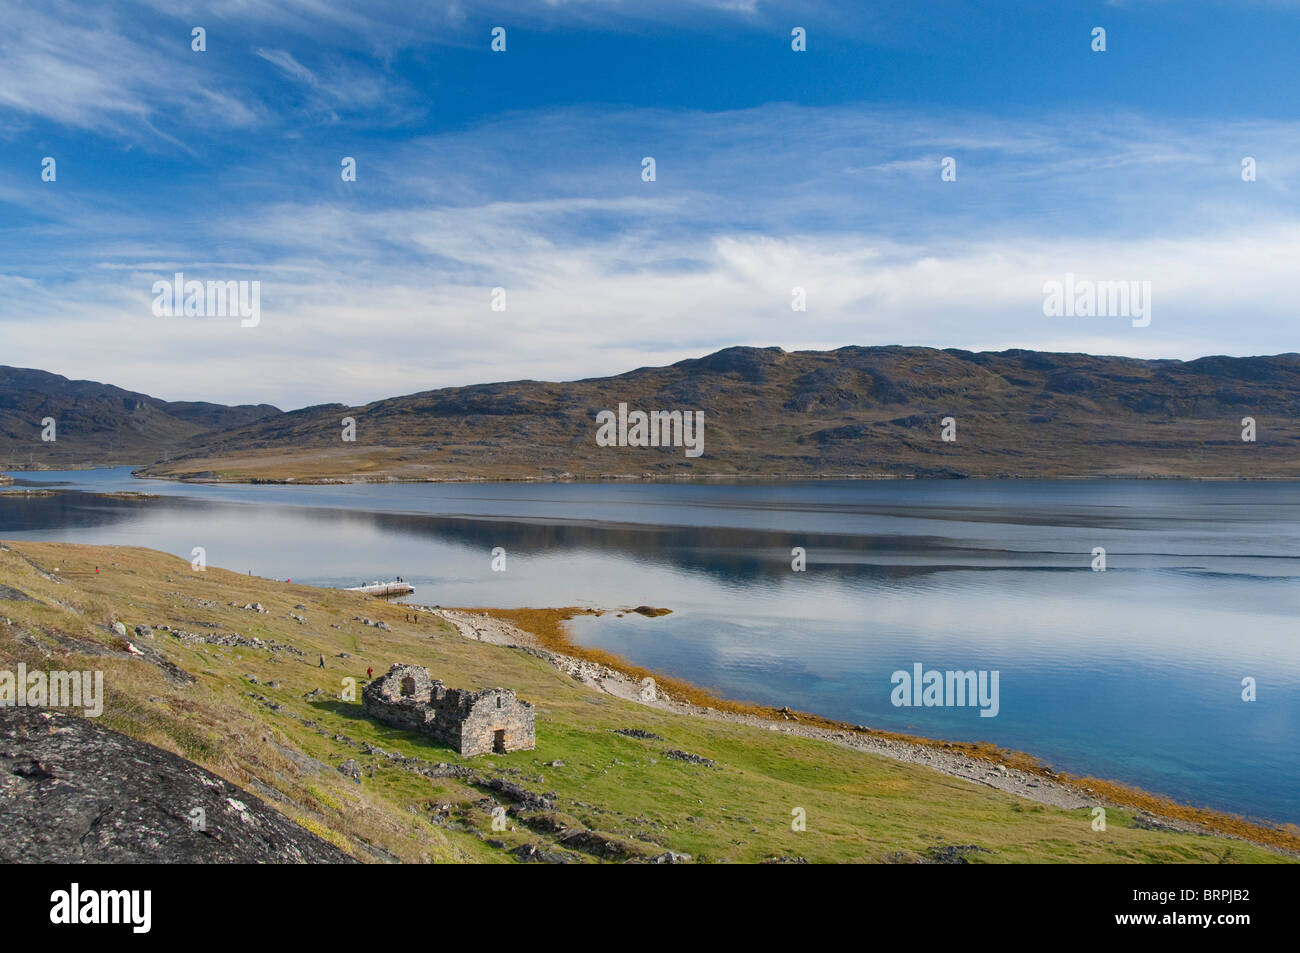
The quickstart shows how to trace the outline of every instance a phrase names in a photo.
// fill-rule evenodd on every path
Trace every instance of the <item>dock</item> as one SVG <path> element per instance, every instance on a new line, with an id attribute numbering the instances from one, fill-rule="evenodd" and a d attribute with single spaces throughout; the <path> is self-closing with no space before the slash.
<path id="1" fill-rule="evenodd" d="M 368 583 L 355 587 L 347 587 L 345 591 L 359 592 L 374 596 L 386 597 L 391 596 L 412 594 L 415 590 L 414 586 L 399 580 L 386 582 L 380 581 Z"/>

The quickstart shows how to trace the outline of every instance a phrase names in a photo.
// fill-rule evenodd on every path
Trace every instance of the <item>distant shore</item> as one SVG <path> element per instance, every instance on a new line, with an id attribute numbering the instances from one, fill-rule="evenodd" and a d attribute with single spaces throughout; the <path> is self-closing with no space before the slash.
<path id="1" fill-rule="evenodd" d="M 876 473 L 710 473 L 665 475 L 608 473 L 545 475 L 525 475 L 513 474 L 424 477 L 383 474 L 355 475 L 347 477 L 289 477 L 274 478 L 237 475 L 147 474 L 144 467 L 135 466 L 131 475 L 138 479 L 202 485 L 348 486 L 404 484 L 473 484 L 484 483 L 595 484 L 619 483 L 638 484 L 744 484 L 847 481 L 875 482 L 898 481 L 945 482 L 967 480 L 982 482 L 1005 480 L 1077 482 L 1110 482 L 1130 480 L 1184 482 L 1297 482 L 1298 477 L 1233 475 L 1228 476 L 1156 473 L 1083 474 L 956 474 L 948 475 Z M 106 464 L 12 470 L 0 474 L 0 487 L 23 479 L 23 475 L 53 472 L 87 472 L 134 465 L 126 464 Z"/>
<path id="2" fill-rule="evenodd" d="M 1063 469 L 1046 472 L 962 472 L 957 470 L 925 468 L 909 471 L 769 471 L 757 472 L 696 470 L 669 473 L 653 472 L 557 471 L 511 466 L 479 472 L 429 466 L 411 466 L 394 469 L 381 467 L 363 472 L 322 472 L 319 461 L 296 459 L 291 472 L 285 468 L 255 466 L 256 457 L 241 461 L 223 461 L 233 464 L 230 469 L 180 471 L 175 464 L 88 463 L 51 466 L 42 464 L 0 472 L 0 487 L 36 474 L 55 472 L 90 472 L 107 469 L 130 468 L 134 479 L 205 485 L 337 486 L 396 484 L 468 484 L 493 483 L 574 484 L 745 484 L 847 481 L 873 482 L 904 481 L 946 482 L 968 480 L 981 482 L 996 481 L 1110 482 L 1127 480 L 1189 482 L 1297 482 L 1300 473 L 1202 473 L 1155 466 L 1110 470 L 1106 472 L 1073 472 Z"/>
<path id="3" fill-rule="evenodd" d="M 80 381 L 77 391 L 99 403 L 71 401 L 64 379 L 36 371 L 18 371 L 11 389 L 25 401 L 41 401 L 74 439 L 46 443 L 10 436 L 10 465 L 79 466 L 132 457 L 148 477 L 217 482 L 317 483 L 380 480 L 447 481 L 710 479 L 1031 478 L 1300 479 L 1291 409 L 1300 398 L 1300 355 L 1210 356 L 1187 361 L 1010 349 L 977 353 L 955 348 L 851 345 L 823 351 L 787 351 L 779 347 L 729 346 L 697 358 L 576 381 L 511 380 L 436 388 L 362 403 L 319 403 L 285 412 L 269 405 L 208 406 L 196 418 L 193 406 L 135 395 L 158 415 L 145 422 L 107 386 Z"/>

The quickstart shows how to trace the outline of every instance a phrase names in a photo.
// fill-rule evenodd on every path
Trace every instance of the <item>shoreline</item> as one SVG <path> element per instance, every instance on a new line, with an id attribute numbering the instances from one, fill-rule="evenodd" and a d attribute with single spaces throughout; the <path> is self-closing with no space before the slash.
<path id="1" fill-rule="evenodd" d="M 571 641 L 564 624 L 578 614 L 599 615 L 609 611 L 583 608 L 537 609 L 450 608 L 414 603 L 403 604 L 443 619 L 466 639 L 518 649 L 545 659 L 569 677 L 591 689 L 663 711 L 742 724 L 812 738 L 930 768 L 941 773 L 1050 806 L 1071 810 L 1100 808 L 1133 811 L 1135 826 L 1196 834 L 1212 834 L 1251 842 L 1293 857 L 1300 857 L 1300 827 L 1250 819 L 1224 811 L 1191 806 L 1122 782 L 1057 772 L 1030 754 L 1003 748 L 987 742 L 952 742 L 855 725 L 811 713 L 718 697 L 684 680 L 655 673 L 602 650 L 588 649 Z M 652 693 L 645 693 L 644 679 L 653 679 Z"/>
<path id="2" fill-rule="evenodd" d="M 207 485 L 342 485 L 522 483 L 543 484 L 659 484 L 774 483 L 838 481 L 907 481 L 934 482 L 1014 480 L 1089 481 L 1139 480 L 1201 482 L 1298 482 L 1299 476 L 1206 475 L 1149 472 L 1029 474 L 1010 472 L 992 474 L 951 471 L 942 474 L 919 472 L 898 473 L 882 472 L 710 472 L 683 474 L 627 473 L 574 473 L 566 470 L 558 473 L 527 475 L 501 474 L 445 476 L 405 476 L 382 472 L 371 475 L 352 474 L 338 477 L 306 476 L 270 477 L 240 476 L 232 477 L 144 473 L 152 464 L 133 469 L 132 478 Z"/>
<path id="3" fill-rule="evenodd" d="M 597 485 L 614 483 L 631 484 L 776 483 L 838 481 L 871 482 L 900 481 L 926 482 L 989 481 L 1012 481 L 1103 482 L 1133 480 L 1158 482 L 1253 483 L 1273 482 L 1286 483 L 1300 482 L 1300 477 L 1265 476 L 1261 477 L 1130 474 L 1029 475 L 1017 474 L 956 474 L 949 476 L 910 474 L 712 474 L 660 476 L 611 474 L 562 476 L 513 477 L 505 475 L 438 478 L 420 478 L 395 476 L 346 478 L 283 478 L 203 479 L 175 476 L 149 476 L 136 478 L 199 485 L 347 486 L 414 484 L 418 485 L 520 483 L 527 484 L 578 484 Z"/>
<path id="4" fill-rule="evenodd" d="M 0 472 L 0 487 L 25 479 L 22 475 L 56 472 L 91 472 L 108 469 L 131 468 L 132 479 L 194 485 L 332 486 L 474 484 L 512 483 L 529 484 L 700 484 L 821 482 L 842 481 L 865 482 L 908 481 L 916 482 L 999 481 L 1093 482 L 1135 481 L 1209 483 L 1298 483 L 1300 476 L 1203 475 L 1162 473 L 992 474 L 955 472 L 945 475 L 917 473 L 788 473 L 709 473 L 658 475 L 650 473 L 546 474 L 522 476 L 504 474 L 423 477 L 383 474 L 340 477 L 207 477 L 179 474 L 145 474 L 149 465 L 119 464 L 94 464 L 81 466 L 16 469 Z"/>

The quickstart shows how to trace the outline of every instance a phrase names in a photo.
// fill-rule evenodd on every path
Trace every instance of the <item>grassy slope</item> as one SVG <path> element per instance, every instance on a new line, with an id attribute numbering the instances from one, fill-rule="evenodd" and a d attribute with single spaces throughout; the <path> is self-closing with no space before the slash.
<path id="1" fill-rule="evenodd" d="M 1111 810 L 1106 833 L 1092 831 L 1090 814 L 1041 806 L 922 768 L 816 741 L 746 726 L 657 712 L 584 689 L 535 656 L 462 639 L 431 620 L 405 622 L 403 609 L 349 593 L 278 583 L 213 569 L 198 574 L 180 559 L 141 549 L 22 542 L 0 552 L 0 581 L 44 602 L 0 600 L 0 667 L 103 668 L 107 693 L 104 724 L 185 756 L 273 801 L 286 814 L 364 859 L 387 854 L 405 861 L 508 861 L 514 858 L 482 837 L 551 848 L 549 836 L 520 828 L 493 835 L 486 792 L 454 779 L 431 780 L 359 751 L 335 735 L 433 762 L 468 763 L 486 777 L 501 775 L 537 792 L 555 792 L 559 819 L 607 833 L 651 854 L 668 848 L 706 860 L 755 861 L 782 854 L 817 861 L 914 860 L 932 846 L 977 844 L 994 850 L 974 861 L 1171 862 L 1268 862 L 1286 859 L 1240 840 L 1137 829 L 1126 812 Z M 343 677 L 363 679 L 368 664 L 381 674 L 394 661 L 422 663 L 451 686 L 510 686 L 537 705 L 537 751 L 464 759 L 422 737 L 380 726 L 361 716 L 359 704 L 337 700 Z M 184 645 L 165 633 L 135 642 L 157 648 L 199 680 L 192 686 L 171 686 L 153 664 L 128 658 L 44 657 L 35 644 L 55 645 L 58 636 L 120 644 L 107 627 L 119 618 L 129 626 L 166 624 L 189 631 L 232 632 L 295 645 L 306 657 L 260 649 Z M 330 769 L 305 774 L 282 752 L 287 746 L 321 759 Z M 375 772 L 359 785 L 332 769 L 349 757 Z M 669 747 L 715 759 L 721 768 L 697 766 L 662 757 Z M 323 735 L 253 698 L 252 691 L 319 725 Z M 664 736 L 663 742 L 624 738 L 610 729 L 639 727 Z M 807 811 L 807 831 L 791 831 L 791 810 Z M 353 621 L 359 615 L 388 622 L 391 633 Z M 259 614 L 228 605 L 260 602 L 271 612 Z M 301 602 L 308 625 L 287 618 Z M 302 697 L 317 687 L 330 694 L 314 701 Z M 42 576 L 58 566 L 57 581 Z"/>

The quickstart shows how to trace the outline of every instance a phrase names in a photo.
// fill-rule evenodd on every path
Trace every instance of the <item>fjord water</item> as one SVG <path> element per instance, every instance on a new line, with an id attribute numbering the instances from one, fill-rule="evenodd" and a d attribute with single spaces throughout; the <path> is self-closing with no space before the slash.
<path id="1" fill-rule="evenodd" d="M 1188 802 L 1272 820 L 1300 823 L 1300 484 L 1126 481 L 850 481 L 767 484 L 391 484 L 336 486 L 204 486 L 133 480 L 127 469 L 18 475 L 24 483 L 64 489 L 55 496 L 20 499 L 0 492 L 0 537 L 153 547 L 187 558 L 201 545 L 211 565 L 327 587 L 400 576 L 417 587 L 415 601 L 458 606 L 664 606 L 671 616 L 578 617 L 571 626 L 576 640 L 737 698 L 807 710 L 855 723 L 954 740 L 986 740 L 1035 754 L 1060 770 L 1121 780 Z M 984 719 L 975 707 L 894 707 L 890 674 L 924 668 L 999 671 L 999 712 Z M 807 571 L 791 571 L 793 547 L 807 550 Z M 159 495 L 151 500 L 101 496 L 118 489 Z M 1092 572 L 1094 546 L 1106 548 L 1107 571 Z M 1242 679 L 1256 679 L 1257 701 L 1243 701 Z M 493 548 L 506 550 L 506 571 L 492 571 Z"/>

